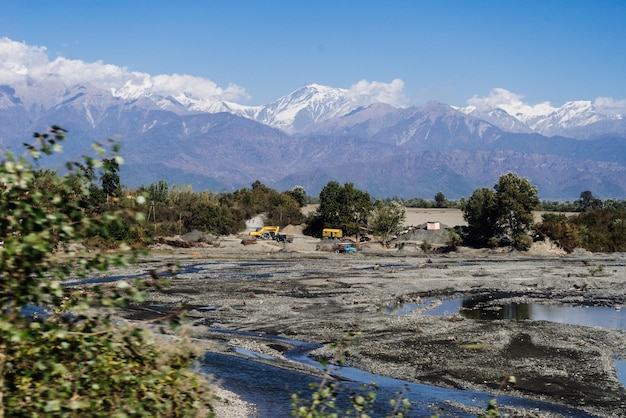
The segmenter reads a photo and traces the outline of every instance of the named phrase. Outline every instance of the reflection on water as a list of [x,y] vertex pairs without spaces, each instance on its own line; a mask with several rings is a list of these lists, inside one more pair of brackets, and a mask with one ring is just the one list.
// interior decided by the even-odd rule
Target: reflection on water
[[626,386],[626,360],[615,359],[615,361],[617,376],[618,380],[625,386]]
[[549,305],[534,303],[498,303],[487,297],[480,298],[462,298],[442,300],[432,299],[427,299],[420,303],[406,303],[389,305],[383,309],[383,313],[397,315],[409,315],[416,311],[421,311],[426,315],[443,316],[458,314],[469,319],[498,320],[526,320],[545,321],[576,325],[597,326],[619,329],[626,329],[626,309],[618,309],[610,307]]
[[[411,303],[391,304],[383,309],[383,313],[395,315],[410,315],[417,311],[434,316],[446,316],[457,314],[469,319],[494,320],[525,320],[546,321],[573,325],[594,326],[619,329],[626,329],[626,309],[609,307],[550,305],[535,303],[499,303],[488,297],[476,297],[441,300],[433,298],[426,299],[420,303]],[[626,387],[626,360],[615,359],[618,380]]]

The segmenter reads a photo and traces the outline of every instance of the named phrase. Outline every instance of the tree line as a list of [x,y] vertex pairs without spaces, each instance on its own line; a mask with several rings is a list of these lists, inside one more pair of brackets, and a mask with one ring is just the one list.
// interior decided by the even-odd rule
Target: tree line
[[[327,182],[317,198],[310,197],[301,185],[280,193],[257,180],[249,187],[227,192],[194,191],[191,186],[170,186],[164,180],[132,190],[126,187],[119,180],[119,159],[104,158],[100,167],[77,166],[81,176],[74,174],[70,178],[73,195],[80,197],[82,207],[89,214],[100,214],[115,208],[123,208],[136,205],[134,197],[143,196],[146,203],[136,208],[143,216],[141,223],[126,217],[104,231],[84,237],[88,246],[109,246],[121,241],[137,244],[147,244],[156,236],[181,235],[196,229],[208,234],[221,235],[235,234],[244,230],[246,220],[262,214],[267,225],[285,226],[291,224],[306,224],[305,233],[318,237],[323,228],[340,228],[347,236],[378,235],[385,244],[400,231],[406,216],[406,207],[455,208],[462,210],[467,227],[455,229],[450,235],[449,250],[461,245],[480,247],[511,246],[517,249],[528,249],[534,240],[550,238],[568,252],[578,247],[594,251],[623,251],[626,247],[623,222],[626,212],[626,201],[613,199],[603,200],[595,197],[589,189],[581,192],[579,199],[571,202],[556,202],[540,201],[537,188],[528,180],[510,172],[501,176],[492,189],[484,187],[475,190],[470,197],[454,201],[448,200],[442,192],[437,193],[432,200],[420,199],[373,199],[368,192],[360,190],[351,183]],[[35,170],[32,187],[37,190],[54,188],[59,176],[55,170]],[[306,216],[301,209],[311,201],[318,202],[318,209]],[[546,210],[540,223],[534,224],[533,211]],[[53,203],[48,203],[48,211],[56,210]]]
[[[626,203],[622,200],[596,198],[589,189],[581,192],[579,200],[571,202],[548,202],[539,200],[537,188],[527,180],[511,172],[501,176],[493,188],[479,188],[468,198],[450,202],[441,191],[432,200],[418,199],[408,200],[374,199],[365,191],[360,190],[351,183],[328,182],[315,200],[319,208],[308,215],[303,215],[302,208],[313,200],[302,186],[296,186],[291,190],[279,192],[257,180],[249,187],[227,192],[194,191],[191,186],[170,186],[163,180],[131,190],[121,183],[118,175],[120,159],[104,158],[98,167],[77,166],[75,172],[65,177],[71,189],[63,191],[79,200],[81,207],[86,214],[99,215],[112,210],[132,207],[143,215],[141,222],[126,216],[102,231],[84,236],[84,243],[90,247],[110,247],[121,241],[144,246],[157,236],[181,235],[196,229],[211,235],[235,234],[244,230],[246,220],[262,214],[267,225],[306,224],[305,234],[319,236],[323,228],[340,228],[347,236],[376,235],[386,244],[403,226],[407,207],[454,208],[462,210],[468,227],[456,228],[450,236],[450,250],[462,245],[479,247],[512,246],[517,249],[528,249],[534,240],[549,238],[568,252],[580,247],[593,251],[623,251],[626,247],[623,221],[626,217]],[[55,190],[61,178],[57,171],[38,169],[33,171],[33,191]],[[548,211],[539,223],[534,224],[533,211]],[[54,201],[42,205],[50,214],[58,210]],[[145,199],[145,204],[138,206],[135,199],[139,195]]]

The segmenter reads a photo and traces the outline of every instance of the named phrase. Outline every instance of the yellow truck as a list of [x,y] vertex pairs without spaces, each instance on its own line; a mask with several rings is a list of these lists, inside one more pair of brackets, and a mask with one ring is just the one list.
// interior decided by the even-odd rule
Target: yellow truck
[[280,228],[279,226],[263,226],[265,227],[258,228],[254,231],[250,231],[249,234],[251,236],[263,239],[275,239],[275,236],[279,234]]
[[338,238],[342,238],[343,236],[343,232],[341,229],[325,228],[322,231],[322,238],[329,238],[333,239]]

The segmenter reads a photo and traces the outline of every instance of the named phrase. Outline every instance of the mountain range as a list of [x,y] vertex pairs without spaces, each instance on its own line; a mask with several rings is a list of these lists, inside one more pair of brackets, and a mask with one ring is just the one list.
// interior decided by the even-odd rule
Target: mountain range
[[368,103],[345,89],[309,84],[267,105],[246,106],[230,102],[212,102],[183,94],[160,96],[137,87],[105,90],[88,84],[70,85],[59,82],[28,82],[0,85],[0,147],[16,151],[35,131],[42,132],[53,123],[69,130],[63,158],[72,158],[88,151],[92,142],[111,138],[120,140],[125,163],[121,170],[122,182],[132,188],[165,179],[170,185],[191,185],[196,190],[230,191],[250,186],[256,179],[279,190],[288,190],[299,184],[315,196],[328,181],[351,182],[376,197],[431,198],[440,190],[449,198],[467,197],[478,187],[492,187],[500,175],[510,171],[530,179],[543,199],[576,199],[585,189],[602,198],[626,198],[626,116],[597,110],[590,101],[571,101],[556,109],[548,105],[525,112],[514,108],[477,106],[457,107],[431,101],[421,106],[398,107],[383,103]]

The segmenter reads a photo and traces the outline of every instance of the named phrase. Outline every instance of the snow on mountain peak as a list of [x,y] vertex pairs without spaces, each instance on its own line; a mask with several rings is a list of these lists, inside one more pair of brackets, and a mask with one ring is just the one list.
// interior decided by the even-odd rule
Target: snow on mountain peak
[[522,100],[523,96],[514,93],[502,88],[492,89],[488,97],[481,97],[475,96],[468,100],[468,107],[460,109],[465,113],[481,113],[498,108],[504,110],[505,112],[523,122],[529,119],[541,116],[545,116],[553,113],[556,109],[548,102],[544,102],[534,105],[529,105]]
[[[583,128],[599,122],[623,119],[617,111],[626,109],[626,103],[618,102],[608,98],[604,99],[599,99],[594,103],[584,100],[566,102],[562,107],[554,107],[548,102],[531,105],[522,101],[522,96],[500,88],[491,91],[488,97],[482,97],[475,96],[468,101],[468,106],[458,109],[465,113],[477,117],[482,118],[503,129],[514,132],[536,132],[549,136],[567,133],[571,135],[574,130]],[[497,112],[497,110],[506,112],[506,116]]]

